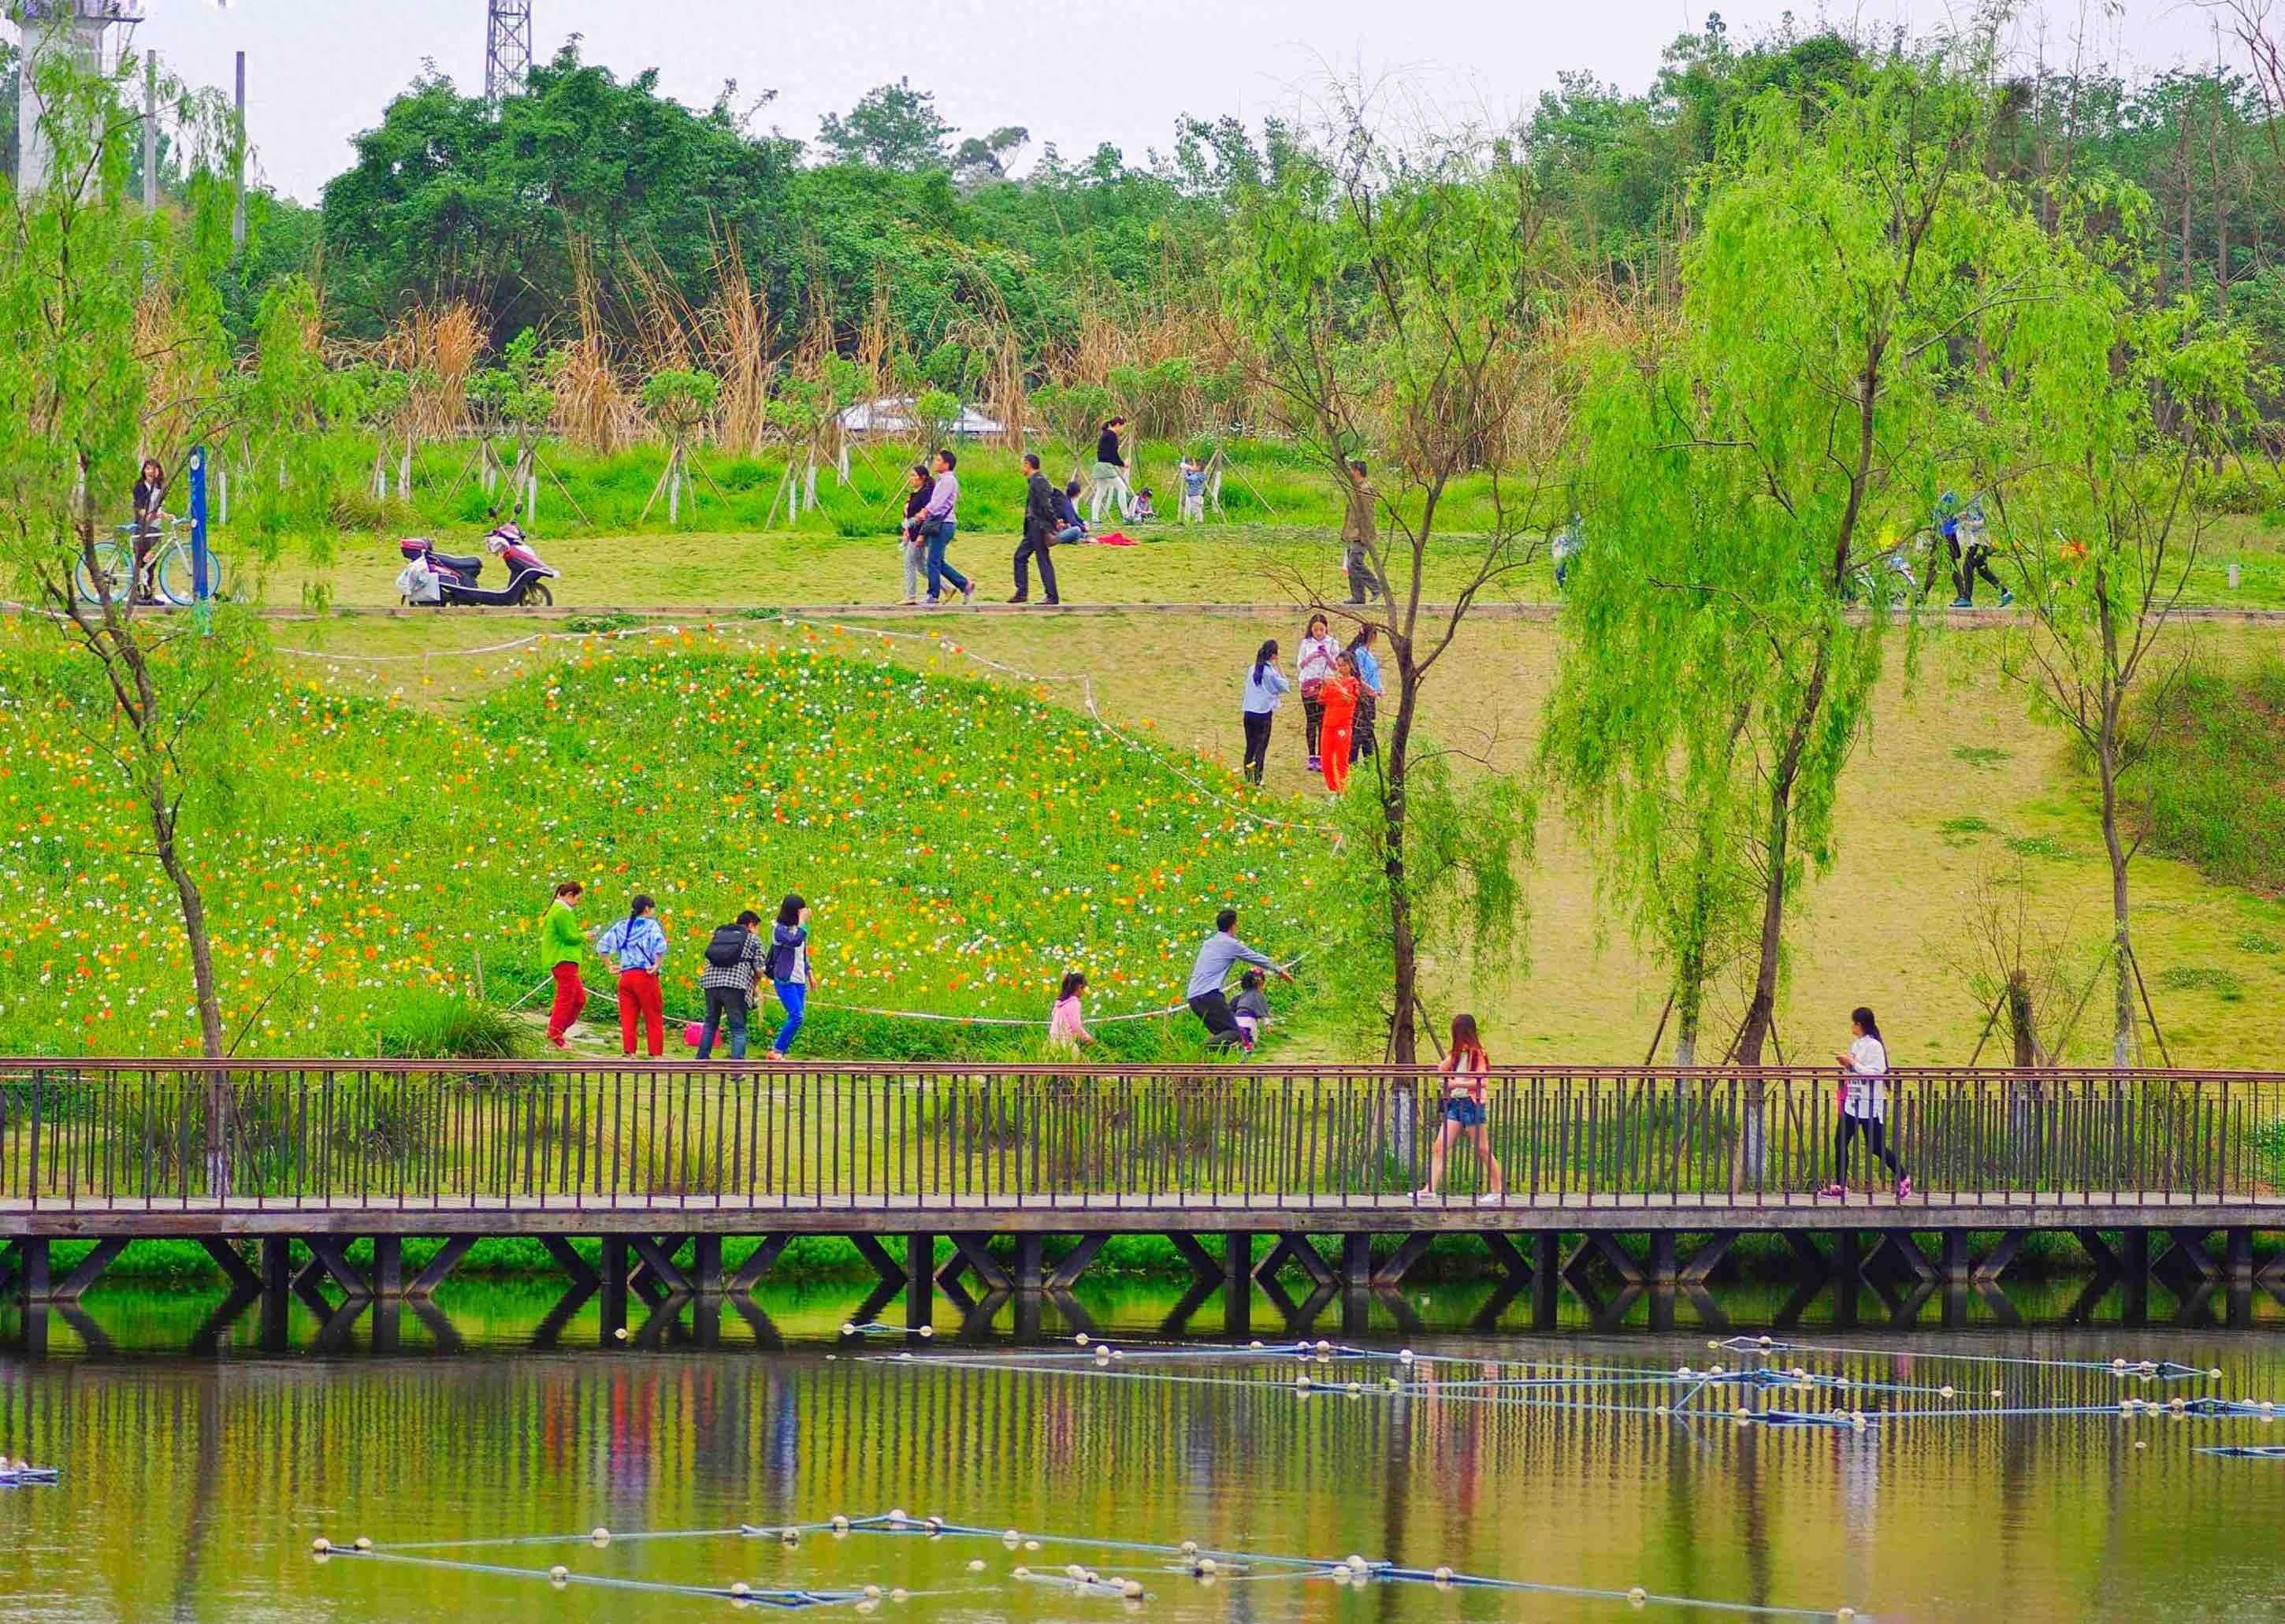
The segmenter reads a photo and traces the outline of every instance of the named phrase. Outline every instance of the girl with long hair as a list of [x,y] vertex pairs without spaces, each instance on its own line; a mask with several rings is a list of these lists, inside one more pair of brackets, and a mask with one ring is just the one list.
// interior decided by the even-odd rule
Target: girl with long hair
[[1418,1196],[1439,1196],[1449,1149],[1464,1132],[1472,1138],[1487,1186],[1478,1200],[1480,1204],[1496,1204],[1504,1199],[1504,1173],[1490,1143],[1485,1081],[1489,1066],[1472,1014],[1462,1013],[1453,1016],[1449,1051],[1440,1069],[1444,1078],[1441,1124],[1432,1146],[1429,1179]]
[[1307,769],[1314,772],[1321,770],[1321,733],[1323,713],[1321,697],[1323,684],[1332,676],[1339,647],[1329,632],[1327,619],[1323,614],[1313,614],[1307,620],[1297,659],[1297,678],[1304,710]]
[[805,1020],[806,994],[814,979],[810,962],[808,922],[811,910],[803,897],[791,892],[783,898],[776,918],[766,962],[767,972],[787,1016],[768,1053],[770,1060],[783,1061]]
[[1242,715],[1245,741],[1243,776],[1257,785],[1262,782],[1276,710],[1291,685],[1278,666],[1279,643],[1273,638],[1261,643],[1243,686]]
[[1835,1139],[1835,1179],[1818,1192],[1820,1197],[1846,1198],[1849,1149],[1857,1137],[1863,1136],[1874,1165],[1885,1165],[1895,1177],[1897,1199],[1902,1200],[1912,1195],[1912,1181],[1898,1159],[1886,1144],[1888,1055],[1873,1009],[1859,1006],[1851,1014],[1852,1041],[1848,1051],[1834,1055],[1844,1072],[1840,1090],[1840,1113]]

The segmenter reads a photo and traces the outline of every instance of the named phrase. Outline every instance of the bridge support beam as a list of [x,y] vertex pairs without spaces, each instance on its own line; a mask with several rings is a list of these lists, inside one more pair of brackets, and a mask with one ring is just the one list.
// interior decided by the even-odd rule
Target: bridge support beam
[[1232,1231],[1222,1235],[1223,1264],[1224,1334],[1235,1338],[1249,1331],[1254,1275],[1252,1254],[1253,1236],[1250,1232]]
[[905,1287],[907,1329],[915,1330],[932,1322],[934,1270],[933,1254],[934,1236],[931,1233],[915,1231],[905,1236],[906,1269]]

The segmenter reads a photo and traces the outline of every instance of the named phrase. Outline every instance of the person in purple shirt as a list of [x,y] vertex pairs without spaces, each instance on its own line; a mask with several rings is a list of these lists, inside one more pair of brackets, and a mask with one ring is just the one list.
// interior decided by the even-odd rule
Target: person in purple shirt
[[946,560],[945,554],[956,531],[959,482],[954,471],[958,459],[949,449],[938,449],[934,455],[935,482],[923,516],[923,530],[927,545],[926,565],[929,604],[943,601],[943,586],[946,581],[960,591],[963,603],[973,600],[973,584]]

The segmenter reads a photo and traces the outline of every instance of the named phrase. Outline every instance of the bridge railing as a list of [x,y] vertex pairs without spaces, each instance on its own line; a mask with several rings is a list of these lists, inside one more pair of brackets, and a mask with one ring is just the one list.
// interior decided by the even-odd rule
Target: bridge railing
[[[766,1208],[913,1203],[1336,1206],[1410,1198],[1425,1186],[1445,1119],[1440,1076],[1394,1068],[1252,1066],[1107,1069],[1023,1066],[281,1061],[226,1063],[0,1060],[0,1204],[75,1207],[540,1205],[601,1208],[681,1204]],[[2285,1180],[2285,1073],[1918,1070],[1896,1072],[1886,1085],[1885,1138],[1923,1196],[2014,1203],[2268,1203]],[[1809,1203],[1837,1174],[1838,1077],[1831,1069],[1504,1068],[1485,1080],[1487,1130],[1510,1204],[1619,1204],[1665,1201],[1773,1205]],[[1490,1188],[1471,1134],[1455,1129],[1440,1199],[1466,1200]],[[1857,1196],[1893,1186],[1858,1139],[1846,1181]]]

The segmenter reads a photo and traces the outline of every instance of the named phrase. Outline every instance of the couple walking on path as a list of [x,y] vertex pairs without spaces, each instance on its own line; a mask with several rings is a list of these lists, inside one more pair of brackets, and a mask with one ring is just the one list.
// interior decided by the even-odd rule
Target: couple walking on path
[[[758,1003],[761,982],[770,981],[787,1014],[768,1057],[783,1060],[804,1022],[807,989],[815,983],[810,962],[809,906],[797,893],[782,902],[766,949],[758,933],[762,916],[749,909],[714,931],[704,950],[700,985],[707,1003],[696,1057],[709,1060],[719,1029],[727,1024],[733,1060],[746,1057],[748,1012]],[[650,1058],[663,1055],[664,1021],[662,969],[669,945],[652,897],[636,894],[626,915],[602,930],[592,950],[616,965],[624,1056],[634,1057],[639,1034],[647,1038]],[[585,887],[574,880],[560,884],[542,922],[543,946],[554,987],[546,1038],[557,1049],[568,1049],[567,1031],[580,1016],[588,994],[579,971],[589,948],[575,914]]]
[[948,449],[938,449],[929,463],[914,465],[910,471],[900,544],[904,572],[904,605],[917,605],[922,580],[925,577],[929,605],[943,602],[946,585],[960,593],[963,603],[973,600],[973,583],[946,561],[946,553],[957,532],[960,485],[956,472],[958,456]]

